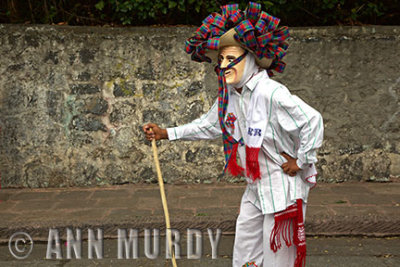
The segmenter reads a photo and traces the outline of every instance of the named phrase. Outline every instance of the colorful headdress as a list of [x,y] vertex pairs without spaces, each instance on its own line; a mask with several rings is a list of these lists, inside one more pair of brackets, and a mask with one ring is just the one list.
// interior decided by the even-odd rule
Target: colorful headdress
[[207,62],[216,61],[219,48],[226,46],[233,40],[243,48],[253,53],[256,57],[258,65],[268,70],[268,75],[273,76],[272,70],[282,73],[286,64],[281,60],[285,56],[288,45],[285,41],[289,36],[289,32],[287,27],[278,27],[280,19],[272,16],[261,10],[261,5],[257,3],[249,2],[248,6],[245,11],[241,11],[238,4],[233,4],[222,6],[222,14],[214,12],[204,19],[201,26],[197,30],[195,35],[187,40],[185,49],[187,53],[191,54],[192,60],[199,62]]

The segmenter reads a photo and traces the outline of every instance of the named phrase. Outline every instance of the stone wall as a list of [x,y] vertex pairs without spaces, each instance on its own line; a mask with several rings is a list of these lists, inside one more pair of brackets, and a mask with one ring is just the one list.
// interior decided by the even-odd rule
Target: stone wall
[[[208,110],[217,95],[217,81],[211,65],[192,62],[184,51],[184,40],[194,32],[195,28],[183,27],[116,28],[0,25],[0,127],[0,170],[2,187],[51,187],[84,186],[146,182],[157,182],[153,165],[151,147],[142,134],[141,127],[145,122],[154,122],[164,126],[174,126],[189,122]],[[325,125],[325,139],[323,148],[319,150],[319,180],[327,182],[372,180],[385,181],[400,175],[400,120],[399,27],[334,27],[330,28],[292,28],[289,52],[286,57],[287,69],[283,75],[277,75],[276,79],[285,84],[288,88],[322,113]],[[219,181],[238,182],[234,178],[221,175],[223,164],[223,152],[221,139],[210,142],[201,141],[195,142],[158,142],[162,170],[167,183],[209,183]]]

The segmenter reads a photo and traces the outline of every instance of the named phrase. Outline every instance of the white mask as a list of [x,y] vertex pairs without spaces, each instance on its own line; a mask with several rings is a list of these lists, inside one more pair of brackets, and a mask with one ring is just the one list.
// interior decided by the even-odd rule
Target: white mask
[[252,53],[248,52],[246,56],[243,60],[245,60],[245,65],[243,73],[239,82],[231,85],[235,88],[241,88],[250,80],[253,75],[259,72],[259,67],[256,62],[254,55]]

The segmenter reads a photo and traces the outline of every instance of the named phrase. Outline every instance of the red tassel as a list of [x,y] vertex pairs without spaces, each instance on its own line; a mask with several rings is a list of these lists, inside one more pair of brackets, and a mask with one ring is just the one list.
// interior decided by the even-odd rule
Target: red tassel
[[295,267],[303,267],[305,266],[306,258],[306,242],[305,229],[303,220],[302,201],[301,199],[297,199],[297,206],[298,210],[296,219],[295,224],[296,222],[296,227],[294,227],[294,242],[297,248],[297,254],[295,262]]
[[[270,247],[275,253],[281,246],[280,236],[282,235],[282,237],[288,247],[295,243],[296,247],[296,252],[295,267],[304,267],[306,262],[306,244],[305,229],[303,220],[302,203],[302,199],[297,199],[296,204],[289,206],[286,210],[279,212],[275,213],[274,217],[275,219],[275,224],[270,236]],[[290,233],[290,228],[293,227],[293,239],[291,238]]]
[[229,159],[228,165],[227,168],[229,172],[230,173],[234,176],[236,176],[243,175],[244,169],[240,166],[237,163],[237,157],[238,143],[237,143],[233,145],[231,155]]
[[281,244],[280,239],[281,231],[283,223],[283,221],[278,221],[280,222],[275,221],[275,224],[270,236],[270,247],[272,251],[277,252],[277,250],[281,248]]
[[260,149],[261,148],[250,147],[246,146],[246,175],[254,181],[261,178],[258,157]]
[[295,265],[293,266],[298,267],[304,267],[306,262],[306,254],[305,252],[301,252],[297,251],[297,257],[296,255]]
[[292,240],[290,234],[290,227],[293,223],[293,221],[292,219],[288,219],[284,221],[284,226],[285,226],[282,233],[283,240],[284,240],[288,248],[289,247],[292,245]]
[[304,229],[304,225],[301,226],[303,227],[298,227],[297,231],[297,235],[294,236],[295,240],[296,247],[297,249],[297,253],[294,267],[304,267],[306,262],[306,246]]
[[270,245],[271,249],[275,252],[281,247],[281,243],[280,239],[281,235],[287,246],[290,246],[292,243],[290,236],[290,227],[292,224],[291,222],[296,215],[297,211],[296,206],[296,204],[289,206],[286,210],[279,212],[274,215],[275,219],[275,224],[270,236]]

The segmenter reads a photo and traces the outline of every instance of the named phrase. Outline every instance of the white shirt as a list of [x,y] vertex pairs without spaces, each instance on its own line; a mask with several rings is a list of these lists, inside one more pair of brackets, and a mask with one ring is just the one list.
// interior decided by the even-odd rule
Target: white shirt
[[[247,82],[240,95],[235,89],[229,90],[229,101],[226,114],[233,113],[236,118],[233,134],[231,128],[226,127],[236,140],[243,138],[245,145],[250,141],[246,124],[250,117],[268,120],[263,136],[259,157],[261,179],[254,182],[250,179],[246,178],[249,183],[245,193],[252,202],[265,214],[274,213],[285,209],[299,198],[306,202],[311,185],[308,181],[308,174],[314,174],[315,169],[314,164],[317,160],[316,155],[316,149],[322,145],[323,135],[323,126],[322,115],[296,96],[290,94],[289,90],[281,84],[269,78],[266,71],[261,71]],[[222,135],[218,118],[218,101],[216,101],[209,112],[189,124],[167,129],[169,140],[183,139],[188,140],[215,139]],[[281,166],[286,160],[279,154],[283,152],[297,159],[297,164],[302,170],[292,177],[284,173]],[[239,146],[238,152],[241,162],[241,166],[245,168],[245,146]]]

